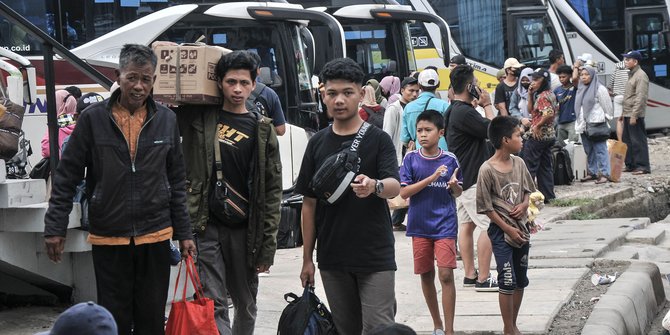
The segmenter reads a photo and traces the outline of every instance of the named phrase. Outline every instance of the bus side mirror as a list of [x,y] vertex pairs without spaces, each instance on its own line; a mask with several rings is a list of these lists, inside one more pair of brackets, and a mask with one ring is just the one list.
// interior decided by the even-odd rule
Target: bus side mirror
[[307,65],[310,73],[314,73],[316,55],[314,38],[310,30],[302,26],[300,30],[301,35],[302,35],[306,50],[305,51]]

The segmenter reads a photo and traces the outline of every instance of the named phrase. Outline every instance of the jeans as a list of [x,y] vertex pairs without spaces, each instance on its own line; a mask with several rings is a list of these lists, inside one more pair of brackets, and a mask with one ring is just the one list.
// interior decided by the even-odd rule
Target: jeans
[[523,158],[532,177],[536,179],[537,189],[545,196],[545,202],[555,198],[554,188],[553,159],[551,148],[554,144],[556,140],[537,140],[533,138],[530,138],[525,141],[523,149]]
[[646,172],[650,172],[649,154],[647,140],[647,136],[644,117],[638,118],[636,125],[630,125],[630,117],[624,117],[624,121],[623,142],[626,143],[628,147],[625,162],[626,168],[630,170],[641,170]]
[[589,174],[593,176],[601,176],[610,177],[610,161],[606,141],[595,142],[590,140],[584,133],[581,136],[583,147],[587,156],[588,170]]

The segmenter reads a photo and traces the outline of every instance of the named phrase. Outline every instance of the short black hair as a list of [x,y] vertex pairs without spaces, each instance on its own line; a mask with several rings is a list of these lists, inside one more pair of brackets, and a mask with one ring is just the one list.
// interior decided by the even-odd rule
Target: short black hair
[[257,64],[257,68],[258,68],[262,65],[261,64],[262,61],[260,56],[257,52],[251,51],[249,51],[250,55],[254,60]]
[[572,67],[568,65],[561,65],[556,69],[556,73],[557,75],[564,74],[572,75],[573,71]]
[[417,117],[416,122],[417,126],[420,121],[426,121],[431,123],[435,125],[438,131],[445,128],[445,121],[443,115],[439,112],[435,110],[429,109],[424,111]]
[[77,99],[81,98],[82,94],[82,92],[78,87],[74,86],[69,86],[64,88],[68,93]]
[[558,49],[554,49],[550,51],[548,55],[550,64],[553,64],[561,58],[564,54],[562,50]]
[[155,70],[157,63],[157,57],[153,51],[148,46],[137,44],[125,44],[122,48],[119,57],[119,71],[127,67],[130,63],[134,64],[138,66],[143,66],[150,63]]
[[327,81],[338,80],[343,80],[355,83],[361,86],[363,85],[365,74],[359,64],[348,58],[338,58],[332,60],[325,64],[320,74],[320,81],[325,84]]
[[514,133],[519,127],[519,121],[517,118],[510,116],[496,116],[490,123],[488,127],[488,137],[495,149],[500,149],[502,145],[502,141],[504,137],[511,138]]
[[228,71],[233,70],[248,70],[252,81],[255,81],[257,74],[258,65],[251,51],[241,50],[237,50],[222,56],[218,62],[215,69],[215,73],[218,81],[223,79]]
[[464,92],[467,86],[467,84],[472,82],[474,78],[474,71],[472,67],[468,65],[458,65],[451,71],[450,76],[451,85],[453,89],[455,94],[460,94]]

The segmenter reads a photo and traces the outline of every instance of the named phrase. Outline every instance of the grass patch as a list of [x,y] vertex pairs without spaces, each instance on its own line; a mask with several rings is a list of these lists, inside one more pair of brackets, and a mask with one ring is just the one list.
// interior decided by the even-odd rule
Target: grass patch
[[593,220],[600,219],[600,216],[594,213],[588,213],[581,210],[576,211],[570,215],[570,219],[575,220]]
[[594,199],[588,198],[569,198],[565,199],[555,199],[551,200],[550,205],[560,207],[570,207],[579,206],[579,207],[588,205],[594,202]]

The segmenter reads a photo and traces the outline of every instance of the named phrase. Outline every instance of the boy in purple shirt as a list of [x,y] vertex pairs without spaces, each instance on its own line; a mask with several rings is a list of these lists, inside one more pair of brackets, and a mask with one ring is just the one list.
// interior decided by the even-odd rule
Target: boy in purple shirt
[[[420,145],[419,149],[408,153],[405,157],[400,171],[401,187],[400,196],[405,199],[410,198],[407,229],[406,235],[412,237],[414,260],[414,272],[421,275],[421,282],[423,294],[434,324],[434,335],[453,334],[453,328],[455,304],[455,289],[453,271],[456,267],[456,242],[458,224],[457,220],[455,200],[462,192],[462,175],[459,171],[459,164],[454,154],[439,148],[439,139],[444,136],[444,120],[441,114],[434,110],[427,110],[418,115],[416,126],[417,132],[416,137]],[[438,274],[442,289],[442,298],[445,320],[444,325],[440,316],[436,290],[434,283],[435,275],[434,259],[437,260]]]

